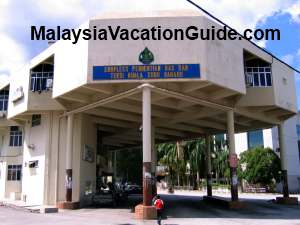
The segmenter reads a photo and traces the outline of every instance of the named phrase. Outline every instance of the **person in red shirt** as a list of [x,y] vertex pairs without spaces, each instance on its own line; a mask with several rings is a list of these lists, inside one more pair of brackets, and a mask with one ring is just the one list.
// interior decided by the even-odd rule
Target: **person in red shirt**
[[154,205],[157,211],[157,221],[158,225],[161,225],[162,213],[162,212],[164,208],[164,203],[162,199],[161,199],[159,195],[157,195],[156,198],[155,202],[154,200]]

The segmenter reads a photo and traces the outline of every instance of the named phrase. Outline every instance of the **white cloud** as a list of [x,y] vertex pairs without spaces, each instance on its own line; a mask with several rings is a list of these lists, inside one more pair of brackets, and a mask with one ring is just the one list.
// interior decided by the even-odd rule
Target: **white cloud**
[[297,53],[297,57],[298,55],[300,58],[300,48]]
[[9,75],[11,71],[17,69],[23,65],[26,60],[26,56],[25,51],[22,46],[21,46],[15,41],[6,35],[2,33],[0,33],[0,50],[1,48],[0,57],[0,72]]
[[283,61],[290,65],[292,65],[294,63],[294,59],[295,59],[294,55],[290,54],[283,56],[282,59]]
[[262,40],[255,43],[257,44],[257,45],[263,48],[266,48],[267,42],[266,40]]
[[1,79],[6,79],[7,76],[10,75],[11,71],[23,65],[26,59],[26,55],[24,49],[14,40],[6,34],[6,30],[9,24],[8,14],[9,10],[8,11],[10,2],[7,0],[0,0],[0,55],[0,75]]
[[288,8],[285,12],[290,14],[293,20],[294,21],[298,23],[300,23],[300,0],[297,1],[297,2]]

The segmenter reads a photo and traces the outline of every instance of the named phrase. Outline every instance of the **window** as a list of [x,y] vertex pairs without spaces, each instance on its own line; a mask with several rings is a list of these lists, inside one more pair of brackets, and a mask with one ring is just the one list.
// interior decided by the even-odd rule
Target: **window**
[[31,85],[30,83],[31,91],[34,92],[38,92],[40,93],[44,91],[48,91],[51,87],[52,89],[53,75],[53,65],[49,64],[41,64],[31,70]]
[[32,122],[31,120],[32,124],[32,127],[39,126],[41,123],[41,115],[39,114],[36,114],[32,115]]
[[300,161],[300,125],[296,125],[297,133],[298,141],[297,139],[298,145],[299,159]]
[[29,168],[38,168],[38,160],[34,160],[36,161],[29,161]]
[[259,131],[254,131],[248,132],[247,137],[248,135],[248,149],[252,149],[258,147],[262,147],[264,146],[263,141],[263,131],[261,130],[257,130]]
[[7,178],[8,181],[19,181],[21,180],[22,166],[23,165],[8,165],[8,169]]
[[20,127],[16,126],[12,126],[11,128],[10,126],[10,139],[9,146],[14,147],[18,146],[22,146],[22,131]]
[[267,66],[269,67],[246,67],[246,75],[251,77],[253,79],[248,79],[246,80],[250,80],[249,86],[262,87],[267,87],[272,86],[272,80],[271,71],[271,67]]
[[0,111],[7,111],[8,102],[9,92],[8,90],[1,90],[0,93]]
[[49,88],[49,82],[53,80],[53,72],[33,72],[31,75],[31,91],[34,92],[38,92],[47,91]]

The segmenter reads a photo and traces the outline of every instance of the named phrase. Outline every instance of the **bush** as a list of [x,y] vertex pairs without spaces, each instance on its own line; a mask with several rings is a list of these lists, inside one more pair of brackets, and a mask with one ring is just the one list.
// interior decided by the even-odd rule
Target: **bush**
[[242,153],[240,159],[238,172],[239,178],[244,179],[250,184],[260,184],[266,186],[272,185],[275,181],[280,181],[280,173],[281,169],[279,157],[275,154],[273,150],[269,148],[256,148]]

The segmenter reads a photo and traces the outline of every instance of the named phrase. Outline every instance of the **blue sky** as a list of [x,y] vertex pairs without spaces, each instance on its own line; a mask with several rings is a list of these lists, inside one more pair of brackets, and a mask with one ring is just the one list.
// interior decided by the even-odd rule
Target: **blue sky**
[[[300,70],[300,23],[294,21],[289,14],[277,14],[267,19],[264,23],[258,25],[259,28],[268,28],[275,27],[281,29],[281,36],[282,36],[280,41],[268,41],[265,47],[274,54],[289,64]],[[298,97],[298,107],[300,110],[300,74],[296,74],[297,95]]]
[[[43,50],[47,46],[46,42],[30,40],[30,25],[60,26],[72,28],[77,26],[88,18],[104,11],[143,11],[173,9],[196,9],[184,0],[80,0],[0,0],[0,81],[7,78],[12,71],[17,68],[22,66],[28,60]],[[260,44],[274,54],[288,63],[300,70],[300,0],[250,0],[246,1],[234,0],[193,0],[216,16],[240,31],[246,28],[270,28],[272,27],[281,29],[282,38],[281,41],[275,41],[261,42]],[[300,96],[300,74],[297,74],[297,86],[298,96]],[[300,97],[298,103],[300,109]]]

